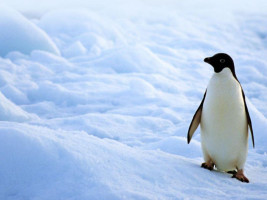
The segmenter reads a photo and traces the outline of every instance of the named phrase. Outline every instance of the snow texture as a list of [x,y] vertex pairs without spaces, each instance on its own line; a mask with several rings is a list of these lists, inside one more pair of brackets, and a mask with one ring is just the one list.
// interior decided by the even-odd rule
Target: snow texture
[[[111,3],[105,0],[96,2],[72,1],[27,1],[3,0],[7,4],[0,8],[0,178],[0,199],[11,200],[34,199],[69,199],[73,200],[104,199],[267,199],[267,17],[266,0],[216,2],[208,0],[204,1],[127,1],[115,0]],[[252,148],[251,138],[249,136],[249,151],[245,168],[245,173],[250,180],[249,184],[239,182],[229,174],[217,171],[209,171],[199,167],[203,161],[199,129],[190,144],[186,142],[187,131],[193,115],[201,100],[213,70],[202,59],[219,52],[225,52],[231,55],[235,62],[237,75],[243,87],[253,124],[256,148]]]
[[28,20],[26,18],[16,11],[5,7],[0,7],[0,26],[2,30],[0,33],[0,42],[1,46],[0,51],[0,56],[5,56],[8,52],[13,51],[19,51],[23,53],[28,54],[33,50],[37,49],[42,50],[48,51],[55,54],[60,55],[59,51],[56,46],[47,34],[41,29]]

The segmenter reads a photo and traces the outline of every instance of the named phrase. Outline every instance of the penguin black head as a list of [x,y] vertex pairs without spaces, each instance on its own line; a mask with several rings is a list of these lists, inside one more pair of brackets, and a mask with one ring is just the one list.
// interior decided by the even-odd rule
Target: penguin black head
[[204,62],[208,63],[213,66],[215,72],[218,73],[222,71],[226,67],[230,69],[235,77],[236,77],[235,73],[235,69],[233,59],[228,55],[224,53],[218,53],[211,57],[208,57],[204,59]]

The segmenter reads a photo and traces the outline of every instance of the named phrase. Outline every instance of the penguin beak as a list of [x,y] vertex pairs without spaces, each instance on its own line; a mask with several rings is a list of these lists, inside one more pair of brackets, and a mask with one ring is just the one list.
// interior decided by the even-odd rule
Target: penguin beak
[[204,59],[204,63],[205,62],[210,64],[211,59],[212,58],[208,57]]

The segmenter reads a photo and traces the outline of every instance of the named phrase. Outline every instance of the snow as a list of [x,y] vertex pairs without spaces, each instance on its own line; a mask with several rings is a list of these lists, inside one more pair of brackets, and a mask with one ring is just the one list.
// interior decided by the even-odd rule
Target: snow
[[[261,0],[232,2],[194,1],[127,1],[115,0],[111,3],[105,0],[95,2],[73,1],[26,1],[4,0],[5,5],[0,10],[0,168],[0,199],[175,199],[267,199],[267,89],[266,2]],[[193,115],[201,100],[213,69],[202,60],[218,52],[230,53],[235,62],[237,75],[244,89],[254,129],[255,150],[249,137],[249,152],[244,172],[250,180],[249,184],[242,183],[225,173],[205,170],[199,167],[203,161],[199,131],[194,136],[190,144],[186,142],[187,131]]]
[[[14,103],[9,100],[0,92],[0,120],[3,121],[14,121],[21,122],[30,120],[32,114],[30,114],[26,112],[18,106],[14,104]],[[15,92],[17,92],[16,90]]]
[[34,49],[45,50],[57,54],[61,54],[49,36],[41,29],[32,23],[28,20],[22,15],[15,10],[4,7],[0,7],[0,25],[2,30],[0,36],[0,41],[1,45],[0,52],[0,56],[5,56],[8,52],[13,51],[19,51],[23,53],[28,54]]

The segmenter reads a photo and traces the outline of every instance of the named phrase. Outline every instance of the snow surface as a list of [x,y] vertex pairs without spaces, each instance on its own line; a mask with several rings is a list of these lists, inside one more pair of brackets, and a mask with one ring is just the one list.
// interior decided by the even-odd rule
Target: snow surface
[[[4,1],[7,5],[0,9],[0,153],[0,199],[78,199],[209,199],[267,199],[267,193],[267,11],[267,2],[262,0],[248,1],[230,1],[216,2],[208,0],[204,1],[130,1],[110,1],[102,0],[97,2],[71,1]],[[212,72],[212,68],[203,62],[204,58],[218,52],[228,52],[235,61],[237,75],[244,89],[253,124],[256,148],[252,149],[252,143],[249,137],[249,150],[245,172],[251,183],[246,184],[230,178],[229,174],[201,169],[202,157],[199,130],[188,146],[186,139],[188,127],[194,113],[200,102]]]
[[4,56],[11,51],[19,51],[23,53],[27,54],[36,49],[48,51],[59,55],[59,51],[48,35],[42,30],[28,20],[22,15],[16,11],[5,7],[0,7],[0,26],[2,30],[0,34],[0,42],[1,46],[0,51],[0,56]]

